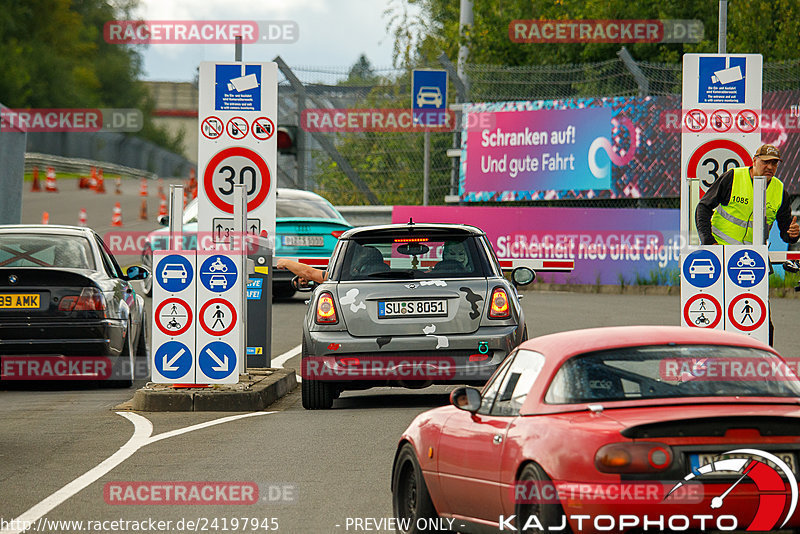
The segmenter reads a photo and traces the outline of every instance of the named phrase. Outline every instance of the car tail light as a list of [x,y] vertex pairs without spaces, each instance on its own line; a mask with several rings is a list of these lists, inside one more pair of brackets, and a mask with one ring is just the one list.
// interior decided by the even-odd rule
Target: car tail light
[[335,305],[331,293],[327,292],[323,292],[320,296],[317,302],[316,315],[315,323],[319,324],[334,324],[338,322]]
[[344,232],[345,231],[332,231],[331,234],[334,237],[338,239]]
[[339,364],[345,366],[359,366],[361,365],[360,358],[354,357],[346,357],[344,358],[340,358],[338,361]]
[[511,313],[507,293],[503,288],[498,287],[493,290],[491,297],[491,304],[488,316],[492,319],[505,319],[510,317]]
[[395,244],[396,243],[408,243],[423,242],[427,242],[429,238],[425,237],[405,237],[403,238],[398,238],[394,239]]
[[84,288],[79,296],[67,296],[62,298],[58,309],[61,311],[100,311],[105,312],[107,308],[105,298],[102,292],[96,288]]
[[642,442],[640,443],[613,443],[602,446],[595,455],[595,465],[599,471],[609,473],[642,473],[663,471],[672,464],[673,455],[670,447],[663,444]]

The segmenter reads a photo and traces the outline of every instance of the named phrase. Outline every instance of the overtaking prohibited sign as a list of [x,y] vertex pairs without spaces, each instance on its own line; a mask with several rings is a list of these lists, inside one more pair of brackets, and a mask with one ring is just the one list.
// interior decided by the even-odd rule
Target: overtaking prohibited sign
[[206,168],[204,175],[204,187],[210,201],[214,206],[226,213],[233,214],[232,198],[235,184],[241,184],[245,186],[247,197],[247,208],[249,212],[260,206],[269,193],[271,186],[271,173],[264,159],[256,151],[243,147],[229,147],[213,156]]

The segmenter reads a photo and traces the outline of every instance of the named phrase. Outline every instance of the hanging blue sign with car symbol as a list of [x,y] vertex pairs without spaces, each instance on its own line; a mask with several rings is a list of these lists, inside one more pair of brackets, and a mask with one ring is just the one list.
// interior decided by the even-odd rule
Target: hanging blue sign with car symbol
[[210,291],[221,293],[234,286],[238,276],[236,265],[231,258],[225,255],[216,254],[207,258],[202,264],[199,270],[199,277],[202,284]]
[[164,257],[159,261],[155,270],[155,275],[157,283],[165,290],[172,293],[177,293],[187,288],[192,282],[194,273],[193,268],[188,259],[180,255],[175,254]]
[[688,281],[692,286],[700,288],[707,288],[714,284],[720,277],[722,271],[720,260],[715,254],[708,250],[701,249],[691,253],[683,263],[683,271],[684,279]]

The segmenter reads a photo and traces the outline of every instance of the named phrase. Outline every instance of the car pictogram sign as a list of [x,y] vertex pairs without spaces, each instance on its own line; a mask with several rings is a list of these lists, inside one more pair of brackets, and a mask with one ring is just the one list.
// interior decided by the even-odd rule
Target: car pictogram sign
[[247,197],[247,207],[248,213],[261,205],[268,195],[272,186],[271,173],[264,159],[256,151],[243,147],[229,147],[219,152],[209,161],[204,173],[204,189],[210,202],[216,207],[227,214],[233,214],[232,195],[236,184],[244,184]]
[[205,137],[212,140],[219,138],[225,130],[222,120],[215,116],[209,116],[202,121],[201,131]]
[[211,291],[215,292],[222,293],[233,287],[236,282],[238,275],[238,271],[235,263],[231,258],[226,255],[220,254],[215,254],[208,257],[201,265],[198,275],[202,284]]
[[744,249],[738,251],[731,255],[727,263],[728,276],[733,283],[742,288],[750,288],[759,284],[766,275],[767,271],[766,263],[761,255],[753,250]]
[[685,324],[692,327],[707,328],[713,329],[719,324],[722,317],[722,308],[719,301],[712,295],[700,293],[694,295],[688,299],[684,305],[683,313]]
[[767,317],[767,309],[763,300],[758,296],[752,293],[742,293],[731,299],[728,305],[727,315],[730,323],[738,329],[742,331],[749,332],[756,330],[764,323]]
[[176,293],[184,290],[190,285],[193,279],[194,273],[192,265],[185,257],[175,254],[163,257],[158,263],[155,270],[156,282],[165,290],[172,293]]
[[235,327],[238,315],[234,306],[228,301],[222,298],[215,298],[208,301],[202,306],[198,315],[200,325],[204,331],[213,336],[223,336],[227,334]]
[[683,264],[683,277],[693,286],[699,288],[707,288],[713,285],[719,280],[722,273],[721,263],[719,259],[712,251],[704,249],[700,249],[689,254]]
[[163,300],[156,308],[155,312],[156,324],[160,331],[169,336],[178,336],[186,332],[192,324],[192,310],[188,303],[182,299],[174,297]]

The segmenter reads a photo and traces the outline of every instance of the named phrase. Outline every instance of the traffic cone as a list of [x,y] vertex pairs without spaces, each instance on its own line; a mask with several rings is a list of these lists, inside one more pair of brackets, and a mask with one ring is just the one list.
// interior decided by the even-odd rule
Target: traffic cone
[[115,190],[115,194],[120,195],[122,194],[121,187],[121,178],[122,177],[118,176],[115,181],[116,186]]
[[120,202],[116,202],[113,211],[112,215],[111,226],[118,227],[123,226],[121,206]]
[[165,195],[161,193],[160,198],[159,211],[158,215],[159,217],[168,215],[167,204],[167,200]]
[[159,197],[165,196],[164,195],[164,188],[163,179],[159,178],[158,181],[158,193]]
[[106,191],[104,186],[104,182],[103,171],[101,167],[97,172],[97,184],[96,193],[106,194]]
[[31,191],[41,191],[41,186],[39,180],[39,171],[38,167],[34,167],[32,173],[33,182],[32,186]]
[[185,208],[187,204],[188,196],[187,198],[188,192],[186,187],[184,187],[183,190],[183,207]]
[[53,167],[48,167],[46,175],[46,185],[45,189],[49,192],[58,192],[56,184],[56,174]]
[[91,167],[90,171],[89,188],[90,189],[94,191],[97,187],[97,171],[95,167]]
[[41,223],[42,225],[46,225],[49,224],[49,213],[46,211],[44,211],[42,215]]
[[78,226],[84,227],[87,226],[87,211],[85,208],[81,208],[79,212],[79,219]]
[[146,178],[142,178],[140,182],[140,188],[139,192],[140,196],[146,197],[148,195],[147,186],[147,182]]
[[148,219],[147,210],[147,199],[143,199],[142,202],[140,212],[140,220],[146,220]]

